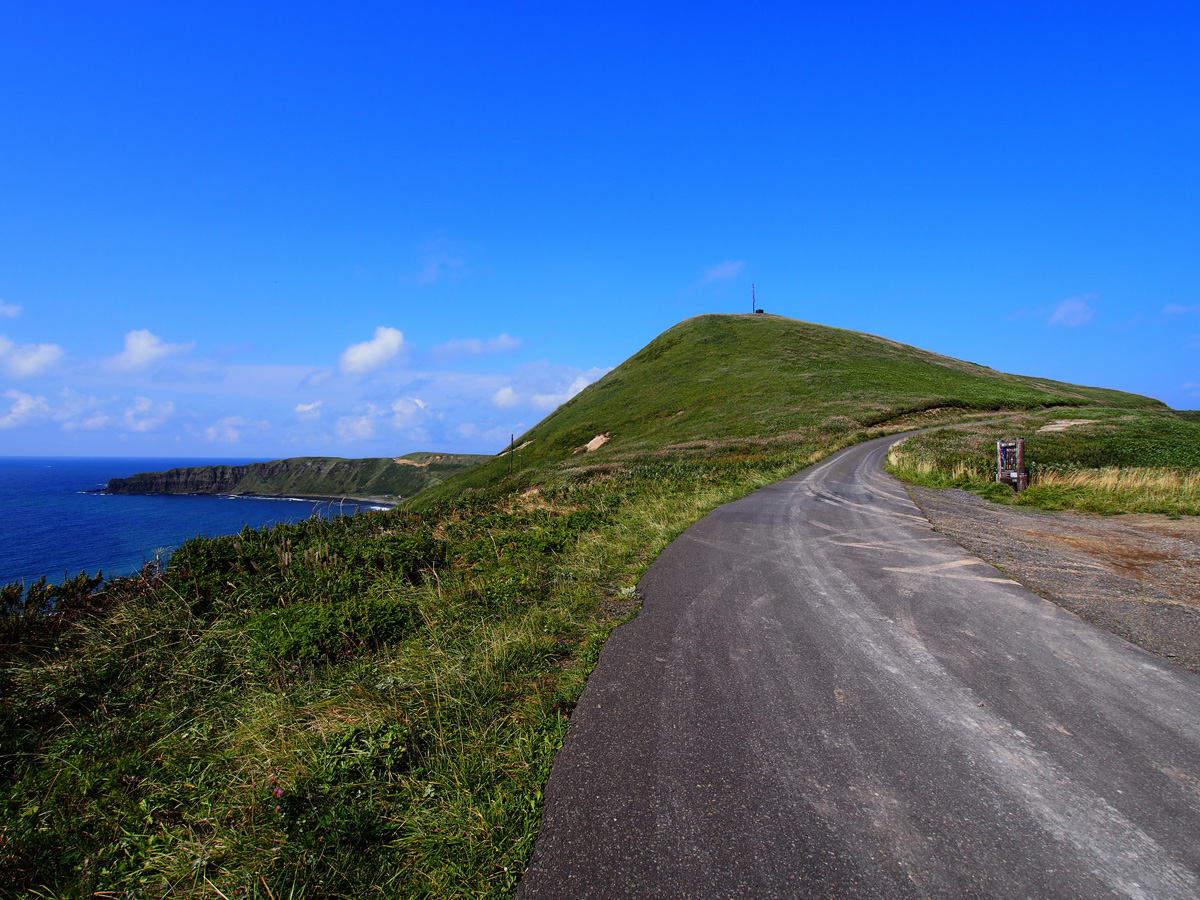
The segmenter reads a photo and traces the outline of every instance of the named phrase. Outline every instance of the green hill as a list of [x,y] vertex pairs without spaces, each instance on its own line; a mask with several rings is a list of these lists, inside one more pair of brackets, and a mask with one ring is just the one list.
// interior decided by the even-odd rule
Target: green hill
[[110,480],[105,491],[116,494],[221,494],[278,497],[298,496],[309,497],[405,498],[491,458],[487,456],[417,452],[394,458],[347,459],[323,457],[299,457],[260,463],[190,467],[136,475]]
[[[1112,422],[1165,420],[1196,430],[1200,425],[1148,398],[1004,374],[871,336],[763,316],[701,316],[671,329],[521,436],[522,449],[448,478],[397,508],[186,542],[161,566],[111,582],[82,574],[59,585],[6,585],[0,595],[0,896],[58,896],[510,898],[533,849],[545,782],[583,685],[611,628],[637,611],[637,583],[643,571],[678,533],[714,507],[791,474],[850,442],[912,426],[1001,417],[1025,429],[1057,415],[1053,407],[1102,407]],[[314,494],[313,482],[294,477],[286,491]]]
[[[867,428],[884,428],[902,418],[924,413],[929,421],[952,418],[970,411],[1036,409],[1055,406],[1098,406],[1166,410],[1160,401],[1127,393],[1008,374],[867,334],[767,315],[707,315],[689,319],[671,328],[517,439],[520,465],[540,471],[576,456],[596,435],[610,435],[603,448],[588,454],[588,464],[668,451],[684,456],[706,453],[723,446],[754,444],[781,447],[812,441],[823,444]],[[462,476],[422,500],[448,495],[464,486],[480,487],[501,482],[509,467],[503,457]]]

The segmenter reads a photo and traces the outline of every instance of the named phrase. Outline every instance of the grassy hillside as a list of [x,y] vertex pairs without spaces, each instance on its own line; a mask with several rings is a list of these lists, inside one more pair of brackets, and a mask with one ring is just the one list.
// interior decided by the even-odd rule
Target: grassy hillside
[[[783,448],[811,441],[823,446],[867,428],[886,428],[891,424],[955,419],[972,411],[1036,409],[1053,406],[1099,406],[1166,410],[1160,401],[1132,394],[1007,374],[870,335],[772,316],[705,315],[684,321],[666,332],[517,439],[519,466],[537,471],[563,463],[597,435],[608,433],[611,439],[598,451],[587,454],[587,464],[663,454],[691,457],[738,445]],[[428,495],[425,502],[467,487],[498,483],[508,471],[508,458],[499,458]]]
[[[1131,512],[1160,513],[1175,516],[1200,514],[1200,417],[1194,412],[1148,409],[1125,410],[1082,406],[1071,411],[1042,411],[1021,415],[1002,424],[978,425],[968,429],[940,430],[914,436],[891,451],[888,468],[903,480],[932,487],[956,487],[974,491],[994,501],[1052,509],[1069,509],[1108,514]],[[1030,475],[1030,489],[1014,495],[1009,487],[994,483],[996,440],[1025,437],[1026,465]]]
[[387,495],[409,497],[434,484],[488,460],[488,456],[418,452],[394,458],[355,459],[305,458],[309,466],[294,466],[294,471],[285,476],[272,476],[261,470],[253,470],[239,483],[236,493],[254,493],[267,495],[382,496]]
[[139,474],[111,480],[106,489],[111,493],[190,493],[274,496],[371,497],[411,497],[427,487],[490,459],[486,456],[419,452],[395,458],[346,459],[323,457],[300,457],[237,466],[221,465],[202,466]]
[[[787,475],[850,442],[910,425],[1028,413],[1050,404],[1138,408],[1150,416],[1170,413],[1148,398],[1009,376],[871,337],[770,317],[706,316],[675,327],[529,431],[512,468],[503,456],[437,485],[397,510],[191,541],[175,552],[166,568],[107,583],[82,575],[57,587],[8,585],[0,600],[0,895],[195,897],[510,897],[534,844],[544,783],[584,681],[611,627],[636,611],[636,580],[676,534],[715,506]],[[579,449],[606,431],[611,440],[588,453]]]

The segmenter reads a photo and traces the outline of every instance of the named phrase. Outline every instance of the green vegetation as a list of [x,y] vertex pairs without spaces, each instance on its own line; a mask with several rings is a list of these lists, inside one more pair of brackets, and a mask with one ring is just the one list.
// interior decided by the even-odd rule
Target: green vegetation
[[[909,427],[996,415],[987,409],[1036,410],[1044,404],[1163,409],[1147,398],[1008,376],[868,336],[768,317],[707,316],[678,325],[524,435],[513,460],[503,456],[433,487],[399,509],[189,542],[165,566],[109,583],[83,575],[57,587],[9,585],[0,596],[0,894],[45,896],[404,897],[509,897],[532,849],[545,779],[581,688],[610,629],[636,610],[636,582],[647,565],[682,529],[719,504],[777,480],[852,442]],[[580,449],[605,432],[611,440],[589,453]]]
[[187,493],[280,496],[384,498],[411,497],[427,487],[488,460],[490,456],[418,452],[395,458],[346,459],[322,457],[302,457],[236,466],[224,465],[203,466],[140,474],[111,480],[106,489],[112,493]]
[[[708,316],[690,319],[670,329],[518,439],[517,468],[529,472],[517,479],[533,479],[566,463],[597,434],[609,433],[612,440],[600,450],[586,455],[587,465],[619,465],[643,456],[701,456],[723,446],[788,447],[816,438],[822,446],[870,428],[890,428],[956,419],[975,411],[1039,409],[1049,406],[1101,406],[1166,409],[1162,402],[1130,394],[1006,374],[870,335],[771,316]],[[507,476],[509,461],[503,456],[423,495],[421,502],[469,487],[495,485]]]
[[[891,451],[888,469],[906,481],[936,488],[957,487],[977,492],[990,500],[1053,510],[1068,509],[1108,514],[1147,512],[1181,515],[1200,515],[1200,417],[1186,412],[1144,409],[1078,408],[1067,414],[1046,412],[1018,416],[1001,423],[935,431],[913,437]],[[995,484],[996,440],[1025,437],[1026,464],[1030,474],[1030,489],[1015,495],[1009,486]],[[1066,419],[1079,422],[1060,431],[1038,431],[1044,426]]]

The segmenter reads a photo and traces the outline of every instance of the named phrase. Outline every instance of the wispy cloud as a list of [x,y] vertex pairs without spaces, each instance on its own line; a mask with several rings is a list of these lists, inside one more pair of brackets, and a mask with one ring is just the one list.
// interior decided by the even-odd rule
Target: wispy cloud
[[126,338],[123,354],[76,358],[54,345],[19,347],[7,338],[0,339],[0,379],[17,370],[38,373],[27,383],[0,384],[0,428],[33,446],[56,447],[67,439],[105,452],[192,447],[198,453],[203,447],[236,446],[247,455],[275,458],[291,445],[295,453],[352,456],[398,454],[416,449],[485,452],[508,434],[567,400],[608,370],[587,370],[542,360],[509,365],[504,355],[526,345],[510,334],[445,341],[436,348],[443,358],[467,360],[461,365],[435,363],[414,367],[408,353],[413,349],[399,329],[381,325],[370,339],[347,347],[333,366],[235,361],[215,354],[197,355],[191,345],[171,344],[146,329],[116,332]]
[[341,370],[348,373],[362,374],[379,368],[399,354],[404,344],[403,333],[394,328],[382,326],[376,328],[374,338],[368,341],[352,345],[343,352],[339,362]]
[[452,241],[444,237],[439,237],[429,242],[425,247],[423,253],[425,263],[416,277],[417,283],[422,286],[431,285],[446,278],[455,279],[461,278],[466,274],[467,266],[464,254],[456,247]]
[[701,285],[714,282],[731,280],[737,277],[745,266],[745,261],[736,261],[730,260],[708,267],[700,280]]
[[393,422],[398,426],[406,423],[414,417],[426,411],[427,405],[423,400],[413,397],[401,397],[394,400],[390,405],[393,416]]
[[489,339],[454,339],[433,348],[430,353],[434,358],[442,361],[467,356],[473,357],[514,351],[522,347],[522,341],[505,333]]
[[28,377],[42,373],[54,366],[63,356],[63,349],[55,344],[46,343],[17,345],[3,335],[0,335],[0,361],[7,373],[15,377]]
[[531,402],[534,407],[541,410],[548,411],[555,409],[563,403],[572,398],[595,380],[585,375],[578,375],[565,389],[558,393],[536,394],[531,398]]
[[314,402],[295,404],[294,411],[298,418],[308,420],[314,420],[320,418],[321,414],[322,401],[318,400]]
[[417,280],[420,285],[431,285],[446,276],[461,277],[465,266],[465,261],[459,257],[441,256],[429,260],[426,266],[417,276]]
[[378,416],[378,409],[372,404],[366,404],[358,414],[339,418],[336,424],[336,432],[339,437],[348,442],[353,442],[371,439],[375,436],[375,421]]
[[52,417],[66,431],[84,430],[95,431],[112,424],[115,419],[105,411],[105,406],[116,399],[112,397],[107,401],[88,395],[81,394],[68,388],[64,388]]
[[130,431],[141,433],[152,431],[163,425],[175,411],[175,405],[173,401],[156,402],[147,397],[139,396],[134,398],[133,405],[126,409],[124,415],[124,425]]
[[9,304],[0,299],[0,318],[15,318],[21,313],[21,307],[19,304]]
[[0,429],[12,428],[34,420],[49,417],[51,413],[46,398],[41,396],[35,396],[20,392],[14,389],[8,389],[3,396],[11,402],[9,410],[4,415],[0,416]]
[[495,392],[492,397],[492,402],[494,406],[501,408],[509,408],[517,406],[521,401],[520,397],[511,386],[504,386]]
[[1200,305],[1190,305],[1168,304],[1162,310],[1162,314],[1168,316],[1176,316],[1200,313]]
[[241,436],[241,430],[246,423],[245,419],[239,416],[224,417],[206,429],[204,434],[209,441],[228,443],[237,443]]
[[1093,317],[1093,312],[1089,301],[1095,300],[1095,295],[1074,297],[1063,300],[1050,315],[1047,321],[1049,325],[1070,328],[1077,328],[1089,324]]
[[124,351],[110,358],[109,363],[112,368],[122,371],[138,371],[146,369],[156,362],[171,356],[186,354],[193,348],[194,344],[172,344],[166,342],[145,328],[128,332],[124,340]]

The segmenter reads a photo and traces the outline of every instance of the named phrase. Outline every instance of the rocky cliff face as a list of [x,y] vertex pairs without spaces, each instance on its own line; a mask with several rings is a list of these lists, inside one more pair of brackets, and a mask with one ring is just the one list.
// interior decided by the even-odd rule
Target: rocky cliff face
[[114,478],[109,481],[106,488],[107,493],[122,494],[224,494],[233,493],[238,485],[246,476],[251,466],[205,466],[199,467],[174,469],[162,472],[136,474],[126,478]]
[[236,494],[266,496],[377,497],[409,497],[426,487],[489,458],[466,455],[418,453],[399,458],[371,458],[350,460],[330,457],[300,457],[243,465],[222,465],[182,468],[110,480],[105,491],[116,494]]

